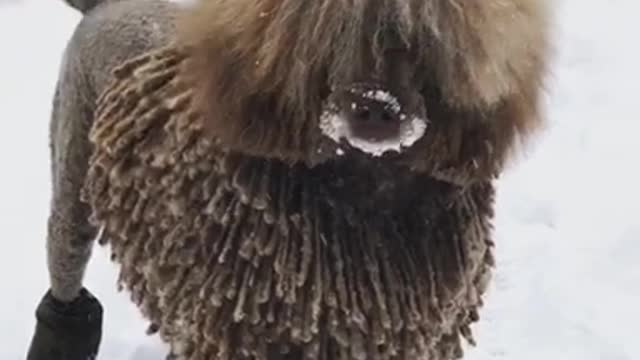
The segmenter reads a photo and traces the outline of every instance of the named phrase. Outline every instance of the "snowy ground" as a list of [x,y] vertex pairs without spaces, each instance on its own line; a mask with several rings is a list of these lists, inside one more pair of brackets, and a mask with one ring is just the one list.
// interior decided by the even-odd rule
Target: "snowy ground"
[[[640,344],[636,336],[640,313],[640,192],[636,186],[640,181],[639,101],[640,91],[640,48],[638,44],[640,4],[633,0],[553,0],[557,5],[557,57],[548,102],[549,128],[533,150],[501,181],[497,221],[498,271],[480,324],[476,328],[479,347],[469,351],[469,360],[640,360]],[[22,360],[34,325],[33,310],[46,286],[44,239],[49,194],[47,128],[52,92],[63,47],[80,16],[58,0],[0,1],[0,167],[0,284],[5,285],[0,292],[0,360]],[[101,360],[157,360],[164,353],[157,339],[144,336],[145,325],[125,295],[114,292],[115,272],[102,248],[97,250],[90,266],[87,282],[105,304],[106,314]]]

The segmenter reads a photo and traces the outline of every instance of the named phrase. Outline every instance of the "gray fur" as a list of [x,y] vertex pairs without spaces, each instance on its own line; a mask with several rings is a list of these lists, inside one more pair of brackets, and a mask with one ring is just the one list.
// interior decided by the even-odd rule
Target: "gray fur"
[[75,298],[81,288],[86,266],[89,260],[96,231],[88,222],[89,208],[80,200],[80,192],[87,169],[90,147],[88,135],[97,98],[107,84],[112,68],[121,62],[153,48],[166,44],[173,33],[173,17],[177,10],[177,5],[161,0],[125,0],[119,1],[101,0],[66,0],[70,5],[86,14],[77,27],[66,48],[54,96],[50,127],[50,142],[52,174],[52,195],[48,225],[47,245],[48,263],[52,294],[61,301],[69,301]]
[[90,11],[99,4],[104,2],[107,0],[65,0],[66,3],[70,6],[81,12],[83,14],[85,14]]

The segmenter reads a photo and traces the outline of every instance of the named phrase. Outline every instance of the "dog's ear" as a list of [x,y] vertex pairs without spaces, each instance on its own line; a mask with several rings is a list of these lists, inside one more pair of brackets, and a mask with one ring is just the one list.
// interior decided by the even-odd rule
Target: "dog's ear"
[[[282,39],[267,38],[265,34],[273,27],[279,27],[266,16],[280,1],[236,0],[232,1],[205,1],[189,7],[176,20],[176,42],[182,46],[188,58],[181,70],[181,79],[190,85],[193,93],[193,105],[202,113],[207,128],[223,146],[245,154],[266,157],[275,157],[288,162],[300,161],[310,153],[314,140],[310,139],[312,126],[307,126],[309,121],[318,118],[308,114],[309,109],[319,106],[302,106],[300,99],[318,86],[310,86],[308,81],[300,81],[295,84],[301,91],[292,96],[286,78],[291,70],[294,57],[288,49],[292,44]],[[272,58],[275,62],[268,72],[262,69],[267,58]],[[287,48],[269,49],[271,43],[287,43]],[[282,32],[290,37],[290,32]]]
[[421,42],[429,45],[419,49],[426,80],[423,94],[429,119],[431,123],[424,139],[413,148],[408,162],[410,166],[428,171],[435,170],[440,178],[462,180],[491,178],[500,173],[513,154],[544,126],[541,104],[551,53],[549,14],[549,2],[537,0],[513,0],[497,5],[496,1],[454,3],[446,0],[437,8],[438,16],[434,17],[427,12],[429,1],[421,2],[422,11],[417,13],[416,23],[426,28],[419,34],[427,34]]
[[427,27],[437,41],[432,42],[432,46],[421,48],[429,64],[435,68],[435,78],[443,95],[442,99],[453,107],[474,108],[486,108],[498,103],[509,96],[516,95],[528,96],[529,86],[541,87],[542,75],[546,70],[549,48],[549,2],[542,0],[515,0],[499,3],[493,0],[478,2],[462,2],[444,1],[438,8],[437,20],[427,12],[428,5],[424,5],[418,23]]

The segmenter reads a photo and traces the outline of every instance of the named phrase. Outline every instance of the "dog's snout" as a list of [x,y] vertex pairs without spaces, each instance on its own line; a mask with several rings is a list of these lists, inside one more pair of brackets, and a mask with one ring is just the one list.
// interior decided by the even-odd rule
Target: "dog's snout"
[[384,123],[390,124],[399,121],[400,121],[400,115],[393,111],[389,105],[387,104],[375,101],[367,101],[358,103],[354,102],[348,112],[349,121],[355,123],[385,124]]
[[344,109],[344,115],[353,134],[357,137],[369,140],[380,141],[397,136],[400,128],[401,114],[391,103],[360,96],[356,96],[356,98],[352,100],[347,109]]
[[319,126],[323,134],[339,144],[347,144],[362,151],[375,156],[379,156],[388,151],[400,152],[404,149],[411,146],[424,135],[427,124],[424,107],[414,94],[407,89],[400,88],[390,92],[387,87],[376,84],[357,83],[332,89],[331,95],[321,118]]

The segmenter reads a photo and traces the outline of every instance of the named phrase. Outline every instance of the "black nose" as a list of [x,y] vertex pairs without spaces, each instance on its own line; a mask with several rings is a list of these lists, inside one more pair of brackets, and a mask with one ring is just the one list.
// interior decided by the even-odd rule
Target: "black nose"
[[398,106],[395,102],[392,97],[388,96],[389,100],[374,98],[360,94],[352,94],[343,111],[344,116],[348,123],[353,136],[371,141],[381,141],[396,137],[399,133],[402,116]]

